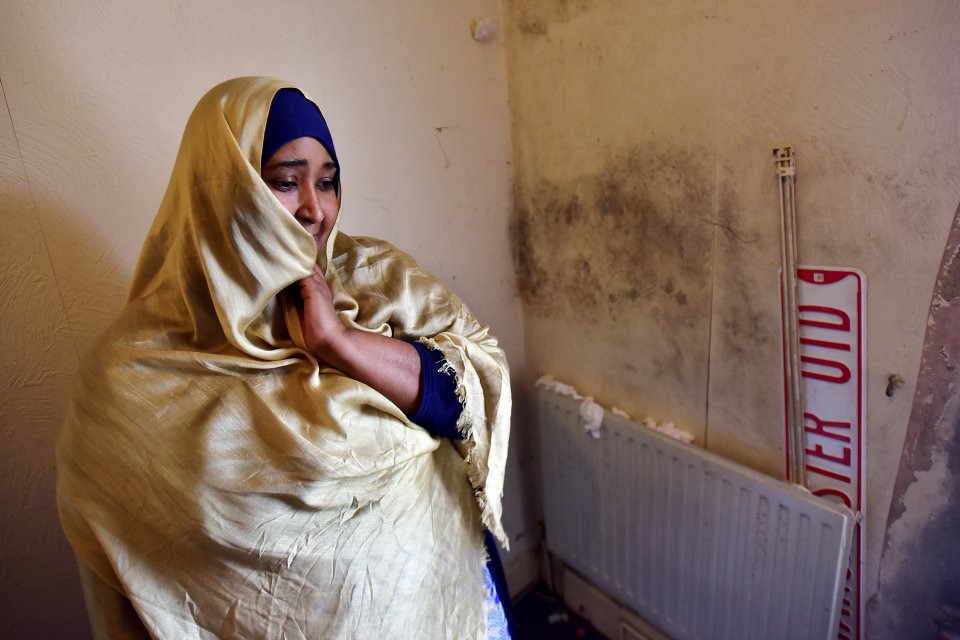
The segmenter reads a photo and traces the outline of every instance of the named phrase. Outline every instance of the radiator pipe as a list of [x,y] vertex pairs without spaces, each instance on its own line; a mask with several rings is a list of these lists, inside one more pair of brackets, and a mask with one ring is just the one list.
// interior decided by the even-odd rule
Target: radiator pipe
[[788,480],[800,485],[806,486],[805,461],[805,441],[803,423],[804,393],[801,371],[797,271],[797,228],[795,198],[795,180],[796,176],[795,157],[792,147],[786,146],[773,149],[779,186],[780,202],[781,285],[783,293],[783,307],[784,311],[786,375],[789,395],[788,428],[788,445],[790,452],[788,471]]

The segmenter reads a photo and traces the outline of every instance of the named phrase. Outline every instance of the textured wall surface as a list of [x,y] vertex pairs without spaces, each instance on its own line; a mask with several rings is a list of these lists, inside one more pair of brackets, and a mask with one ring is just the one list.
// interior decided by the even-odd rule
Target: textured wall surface
[[939,270],[931,304],[923,353],[904,450],[894,490],[886,536],[878,591],[868,606],[890,638],[937,637],[937,620],[954,633],[960,631],[960,519],[960,339],[960,212],[958,208]]
[[[708,449],[776,476],[783,477],[783,423],[778,288],[780,205],[770,149],[790,143],[798,154],[799,251],[802,264],[859,268],[867,275],[867,534],[865,599],[877,590],[886,523],[916,385],[932,288],[960,192],[960,120],[960,6],[950,0],[769,3],[753,0],[669,2],[506,0],[504,15],[516,179],[514,249],[525,312],[528,367],[576,385],[581,391],[636,415],[675,421]],[[918,521],[937,515],[938,503],[918,497],[905,506]],[[899,373],[907,384],[890,398],[885,394],[887,377]],[[878,617],[868,621],[868,637],[883,638],[886,629]]]
[[85,637],[89,635],[72,552],[60,531],[54,501],[55,470],[51,446],[61,416],[71,373],[76,369],[77,355],[45,237],[45,233],[18,148],[17,141],[5,103],[0,103],[0,298],[3,302],[0,314],[0,382],[3,400],[0,404],[0,437],[4,443],[0,471],[0,546],[3,555],[0,564],[0,599],[3,603],[0,636],[7,638]]
[[[471,37],[471,21],[484,16],[499,22],[499,4],[493,0],[452,3],[424,0],[392,5],[369,1],[348,3],[224,1],[128,3],[112,0],[45,3],[5,1],[0,28],[0,226],[0,286],[5,295],[0,315],[4,402],[0,409],[2,508],[0,519],[0,636],[5,638],[84,637],[86,630],[73,560],[59,530],[53,499],[54,474],[52,444],[77,358],[120,308],[139,248],[164,191],[187,116],[202,93],[219,81],[239,75],[274,75],[302,84],[325,108],[344,169],[343,227],[348,233],[382,236],[413,254],[455,288],[502,341],[518,381],[525,378],[521,310],[514,283],[508,238],[511,160],[503,46],[500,38],[481,44]],[[537,531],[523,496],[530,454],[524,452],[525,422],[517,419],[505,507],[507,526],[519,551],[536,542]]]

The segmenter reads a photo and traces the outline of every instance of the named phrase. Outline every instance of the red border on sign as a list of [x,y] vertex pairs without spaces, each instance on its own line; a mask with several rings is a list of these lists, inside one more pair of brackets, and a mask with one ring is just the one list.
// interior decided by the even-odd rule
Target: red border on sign
[[[857,313],[856,341],[858,352],[857,399],[856,432],[858,440],[858,459],[855,488],[856,502],[854,511],[862,513],[864,506],[864,480],[866,453],[866,444],[864,436],[864,377],[866,373],[866,355],[864,347],[865,286],[863,274],[859,270],[815,267],[799,267],[796,274],[800,280],[814,285],[825,284],[834,284],[852,276],[856,279],[857,289],[856,297]],[[852,560],[856,568],[855,593],[851,594],[856,613],[855,622],[856,628],[850,630],[852,637],[841,631],[838,638],[861,639],[863,624],[862,591],[864,546],[866,541],[862,518],[857,524],[855,530],[857,537]],[[785,438],[785,477],[792,482],[790,471],[790,405],[786,357],[782,361]],[[779,279],[781,307],[781,354],[786,354],[786,315],[783,308],[783,278],[781,273]]]

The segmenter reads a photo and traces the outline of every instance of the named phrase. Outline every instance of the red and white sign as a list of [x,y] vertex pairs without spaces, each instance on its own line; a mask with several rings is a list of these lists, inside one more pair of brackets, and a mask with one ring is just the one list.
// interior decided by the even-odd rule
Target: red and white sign
[[[804,386],[805,469],[808,487],[814,494],[845,505],[855,512],[863,513],[866,501],[864,496],[866,436],[865,405],[865,275],[857,269],[802,267],[798,269],[798,317],[802,382]],[[838,640],[860,640],[862,636],[863,612],[861,586],[865,540],[862,516],[855,529],[842,606]],[[787,474],[789,479],[790,459],[789,390],[784,382],[784,389],[787,442]]]

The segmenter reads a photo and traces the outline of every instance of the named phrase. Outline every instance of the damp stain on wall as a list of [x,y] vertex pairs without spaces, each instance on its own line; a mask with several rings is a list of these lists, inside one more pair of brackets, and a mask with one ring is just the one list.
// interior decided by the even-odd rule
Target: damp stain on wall
[[780,323],[769,316],[769,298],[776,283],[776,273],[771,273],[768,281],[762,282],[754,275],[756,271],[743,266],[757,262],[758,257],[778,249],[772,239],[764,241],[757,228],[750,229],[741,218],[742,213],[736,205],[737,200],[730,191],[722,192],[719,202],[716,224],[720,234],[717,250],[723,255],[723,265],[715,269],[715,277],[724,297],[721,309],[714,308],[714,322],[718,322],[719,326],[714,335],[721,340],[725,348],[724,354],[742,363],[769,358],[769,345],[779,341],[776,330]]
[[548,35],[548,23],[568,23],[591,9],[593,2],[589,0],[550,0],[550,2],[535,2],[519,3],[512,9],[519,13],[517,23],[520,33],[526,36],[540,37]]
[[710,268],[715,227],[715,182],[713,169],[698,149],[641,146],[611,158],[597,171],[560,184],[541,179],[518,182],[515,193],[512,238],[518,286],[522,298],[536,313],[560,314],[580,321],[615,320],[643,311],[659,323],[692,328],[709,310],[701,304],[710,285]]
[[547,27],[547,23],[541,19],[535,18],[527,18],[518,23],[518,31],[525,36],[539,37],[546,36],[548,32]]

